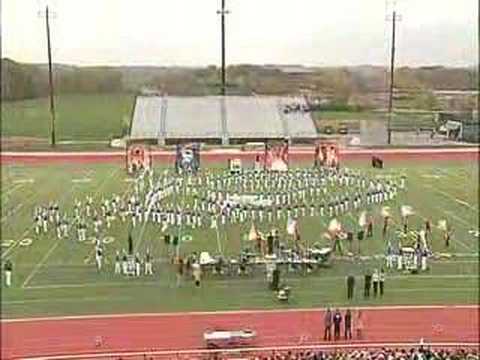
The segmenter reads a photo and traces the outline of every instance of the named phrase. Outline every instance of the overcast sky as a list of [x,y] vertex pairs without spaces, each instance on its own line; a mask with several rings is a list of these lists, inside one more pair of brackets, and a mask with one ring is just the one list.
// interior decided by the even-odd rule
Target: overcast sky
[[[44,21],[37,13],[47,1],[56,14],[51,24],[54,62],[83,65],[105,64],[112,65],[128,64],[143,65],[178,65],[193,66],[220,63],[220,20],[216,12],[221,0],[2,0],[2,56],[25,62],[46,62],[46,45]],[[391,22],[386,21],[386,14],[391,11],[391,2],[383,0],[225,0],[231,13],[227,19],[227,63],[333,65],[388,64]],[[402,18],[398,25],[397,58],[399,65],[424,65],[439,64],[455,66],[471,65],[478,62],[478,0],[397,0],[397,9]]]

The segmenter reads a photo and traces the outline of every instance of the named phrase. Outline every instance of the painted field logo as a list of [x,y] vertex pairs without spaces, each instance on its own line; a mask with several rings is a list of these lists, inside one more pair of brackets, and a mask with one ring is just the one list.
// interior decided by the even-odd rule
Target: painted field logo
[[33,241],[33,240],[29,238],[26,238],[22,240],[19,243],[19,245],[22,247],[26,247],[32,245]]
[[1,243],[1,247],[4,248],[8,248],[14,245],[14,240],[3,240]]
[[193,241],[193,236],[189,234],[188,234],[181,236],[181,242],[185,243],[189,243]]

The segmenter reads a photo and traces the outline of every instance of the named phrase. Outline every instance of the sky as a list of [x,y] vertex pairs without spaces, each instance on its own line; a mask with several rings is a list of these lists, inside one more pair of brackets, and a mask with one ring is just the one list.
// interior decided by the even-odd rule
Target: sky
[[[227,63],[278,64],[300,64],[316,66],[388,65],[392,23],[386,17],[395,8],[401,17],[397,27],[397,65],[404,66],[443,65],[448,66],[468,66],[478,63],[478,0],[397,0],[395,6],[391,0],[226,0],[229,13],[226,20],[227,46]],[[220,17],[216,12],[220,5],[220,0],[2,0],[1,13],[2,57],[8,57],[21,62],[47,62],[45,20],[40,12],[47,3],[54,13],[51,25],[54,62],[81,65],[120,65],[201,66],[220,63]]]

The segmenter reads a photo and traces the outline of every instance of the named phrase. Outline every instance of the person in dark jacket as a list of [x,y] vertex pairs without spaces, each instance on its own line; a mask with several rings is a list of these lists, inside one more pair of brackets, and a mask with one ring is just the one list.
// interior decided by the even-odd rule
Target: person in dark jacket
[[349,339],[350,341],[352,338],[352,315],[350,309],[347,309],[344,318],[344,336],[345,340]]
[[327,341],[331,341],[331,336],[332,318],[332,313],[330,309],[331,308],[327,308],[324,318],[324,340]]
[[340,329],[342,320],[342,316],[339,310],[337,308],[333,317],[334,331],[334,340],[336,341],[340,339]]
[[368,270],[367,271],[365,274],[364,281],[364,298],[369,298],[370,294],[370,290],[371,286],[372,276]]
[[347,276],[347,299],[349,300],[353,299],[355,283],[355,277],[351,274]]

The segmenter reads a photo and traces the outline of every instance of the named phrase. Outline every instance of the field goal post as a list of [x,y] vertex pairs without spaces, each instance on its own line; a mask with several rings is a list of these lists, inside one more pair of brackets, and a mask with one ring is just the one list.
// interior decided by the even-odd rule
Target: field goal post
[[145,170],[150,170],[152,167],[152,155],[150,146],[145,144],[137,143],[127,143],[126,150],[126,169],[128,174],[132,175],[140,171]]

